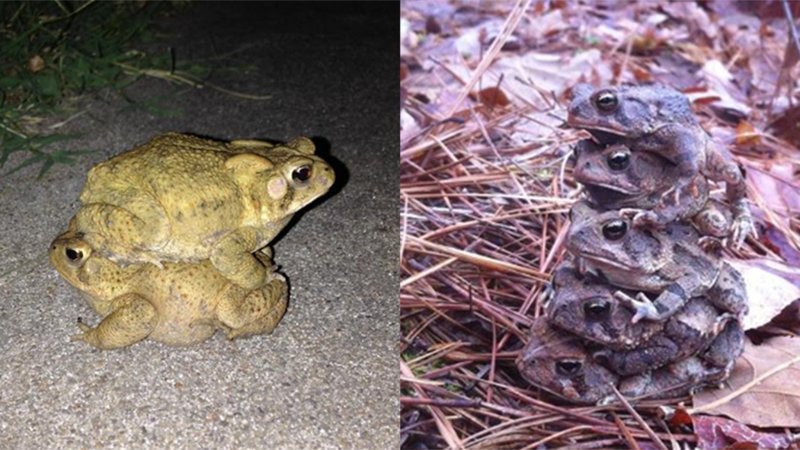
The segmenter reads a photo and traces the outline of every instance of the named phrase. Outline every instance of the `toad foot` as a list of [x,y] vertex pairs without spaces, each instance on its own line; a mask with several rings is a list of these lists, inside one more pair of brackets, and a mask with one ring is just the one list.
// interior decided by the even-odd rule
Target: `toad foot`
[[655,306],[649,298],[642,292],[637,293],[636,298],[631,297],[623,292],[619,291],[615,291],[614,296],[636,311],[630,322],[632,323],[636,323],[642,319],[655,320],[659,315]]

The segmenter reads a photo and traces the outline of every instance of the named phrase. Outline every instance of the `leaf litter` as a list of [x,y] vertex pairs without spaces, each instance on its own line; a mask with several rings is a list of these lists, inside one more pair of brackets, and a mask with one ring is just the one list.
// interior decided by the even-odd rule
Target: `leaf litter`
[[[790,30],[780,2],[643,2],[630,5],[619,2],[530,1],[498,2],[414,0],[401,2],[401,394],[401,436],[403,448],[726,448],[787,448],[800,442],[797,373],[800,283],[800,214],[798,112],[798,64],[788,60]],[[579,82],[602,84],[652,82],[667,83],[689,94],[702,123],[718,143],[727,146],[745,171],[759,235],[739,250],[726,250],[726,256],[745,275],[750,301],[749,334],[759,345],[749,343],[732,377],[721,390],[707,390],[679,399],[624,401],[592,407],[570,405],[524,383],[513,363],[533,319],[541,314],[541,294],[552,271],[565,255],[563,243],[571,205],[581,194],[571,176],[570,147],[586,135],[563,126],[570,87]]]

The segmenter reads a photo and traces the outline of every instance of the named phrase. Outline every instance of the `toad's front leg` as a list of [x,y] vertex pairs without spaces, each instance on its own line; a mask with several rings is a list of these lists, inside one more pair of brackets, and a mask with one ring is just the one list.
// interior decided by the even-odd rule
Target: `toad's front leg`
[[620,216],[629,219],[634,227],[639,228],[661,228],[666,222],[661,220],[659,216],[656,212],[650,210],[635,208],[621,208],[619,211]]
[[687,298],[684,290],[679,284],[675,283],[666,288],[654,301],[649,299],[644,293],[640,292],[633,298],[621,291],[615,291],[614,296],[632,308],[635,312],[630,323],[637,323],[639,320],[644,319],[661,322],[669,318],[686,302]]
[[114,300],[114,310],[104,318],[97,327],[93,328],[85,324],[78,322],[83,333],[72,336],[72,340],[81,340],[97,348],[106,350],[124,347],[145,339],[155,328],[157,321],[156,310],[148,301],[136,294],[127,294]]
[[266,271],[264,266],[252,253],[259,246],[259,232],[253,227],[243,227],[230,233],[218,241],[211,252],[210,261],[220,272],[224,276],[239,286],[247,290],[253,290],[261,287],[265,280]]
[[621,291],[616,291],[614,294],[615,297],[633,309],[635,313],[631,320],[631,323],[636,323],[642,319],[655,320],[659,317],[658,311],[652,301],[643,293],[637,293],[636,298],[632,297]]

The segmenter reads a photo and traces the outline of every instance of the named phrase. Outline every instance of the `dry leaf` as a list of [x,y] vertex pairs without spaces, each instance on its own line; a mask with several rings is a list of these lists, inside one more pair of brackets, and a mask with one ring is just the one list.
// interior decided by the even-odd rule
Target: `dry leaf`
[[785,434],[757,432],[740,423],[725,418],[704,416],[695,416],[694,421],[694,427],[698,440],[698,447],[704,450],[741,449],[749,448],[756,449],[788,449],[792,442],[790,438]]
[[29,59],[28,64],[28,69],[30,72],[35,73],[41,70],[45,67],[45,61],[40,55],[35,55]]
[[477,95],[472,94],[471,96],[474,100],[475,97],[484,105],[491,109],[498,107],[504,107],[510,104],[510,101],[501,89],[494,87],[491,87],[480,90]]
[[746,342],[744,353],[738,360],[731,376],[723,389],[705,389],[693,395],[694,407],[688,411],[693,415],[699,412],[726,416],[743,423],[760,427],[800,427],[800,337],[776,337],[759,346]]
[[[481,88],[500,86],[511,102],[518,106],[536,104],[543,108],[549,107],[535,91],[560,95],[573,85],[583,76],[589,76],[595,71],[608,66],[601,63],[602,53],[593,49],[574,56],[528,52],[523,55],[505,55],[494,62],[490,68],[483,74]],[[471,72],[461,64],[447,66],[459,79],[468,80]],[[610,71],[602,77],[610,79]]]
[[736,144],[740,146],[755,145],[759,143],[761,139],[759,134],[756,130],[752,124],[746,121],[740,121],[736,128],[736,136],[735,140]]
[[800,215],[800,189],[795,178],[793,166],[789,163],[781,164],[776,163],[765,170],[754,167],[745,174],[757,193],[761,196],[768,207],[778,215],[778,219],[782,221],[785,228],[789,229],[789,217]]
[[797,250],[783,231],[769,223],[765,223],[763,227],[763,232],[759,236],[759,241],[781,257],[791,266],[800,267],[800,251]]
[[795,106],[792,108],[788,109],[778,116],[776,120],[769,125],[769,129],[773,132],[775,136],[786,140],[796,146],[800,146],[800,106]]
[[787,306],[800,297],[800,270],[775,261],[763,259],[755,259],[751,260],[732,260],[726,261],[742,274],[745,284],[749,306],[749,311],[743,320],[745,330],[757,328],[769,322]]
[[705,79],[709,86],[709,90],[720,97],[720,100],[714,105],[718,108],[732,110],[739,112],[742,116],[748,116],[752,109],[734,96],[743,96],[739,90],[733,83],[734,77],[719,59],[713,59],[704,64],[699,73]]

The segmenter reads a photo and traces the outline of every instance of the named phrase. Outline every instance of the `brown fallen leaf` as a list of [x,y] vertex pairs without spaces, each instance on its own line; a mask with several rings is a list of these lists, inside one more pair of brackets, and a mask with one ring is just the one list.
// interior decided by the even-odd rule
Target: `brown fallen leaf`
[[470,97],[479,101],[486,106],[491,109],[498,107],[504,107],[510,104],[508,97],[505,94],[500,88],[493,87],[489,87],[479,91],[476,95],[471,93]]
[[746,175],[755,191],[754,195],[761,197],[770,210],[777,214],[777,219],[781,221],[784,228],[789,229],[790,217],[796,216],[800,210],[800,185],[794,176],[795,168],[793,163],[780,163],[775,162],[768,167],[761,168],[754,166],[749,166]]
[[769,130],[777,137],[785,140],[796,146],[800,146],[800,122],[800,105],[788,109],[777,116],[776,120],[769,124]]
[[761,138],[758,132],[751,123],[743,120],[739,122],[736,128],[736,140],[735,138],[736,145],[741,146],[755,145],[760,143]]
[[707,416],[697,416],[693,418],[695,433],[698,439],[697,447],[704,450],[741,449],[749,448],[756,449],[786,449],[792,445],[792,439],[784,433],[767,433],[754,431],[745,425],[729,419]]
[[769,322],[787,306],[800,297],[800,270],[776,261],[764,259],[754,259],[750,260],[732,260],[726,261],[743,275],[750,310],[743,320],[743,325],[745,330],[757,328]]
[[693,396],[694,407],[687,411],[691,414],[704,413],[727,416],[739,422],[760,427],[800,427],[800,337],[776,337],[759,346],[746,342],[744,353],[738,360],[731,376],[723,389],[708,389],[697,392]]
[[769,223],[763,223],[763,232],[759,233],[758,241],[764,245],[784,259],[790,266],[796,267],[800,267],[800,252],[794,247],[784,231]]
[[38,55],[34,55],[29,59],[28,64],[28,70],[33,73],[35,73],[41,70],[45,67],[45,62],[42,57]]

